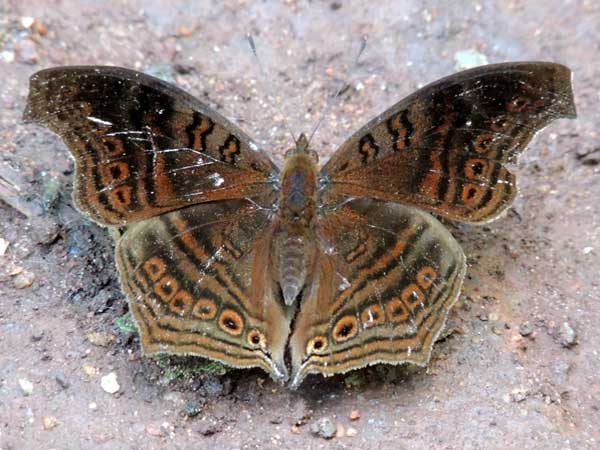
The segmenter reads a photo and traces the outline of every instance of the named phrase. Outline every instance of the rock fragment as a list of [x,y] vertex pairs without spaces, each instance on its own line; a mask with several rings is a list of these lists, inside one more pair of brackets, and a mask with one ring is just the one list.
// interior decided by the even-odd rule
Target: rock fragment
[[87,340],[92,344],[96,346],[104,347],[108,347],[116,338],[112,334],[99,332],[91,332],[86,335]]
[[23,289],[31,286],[35,280],[35,276],[32,272],[24,271],[14,277],[13,282],[14,286],[18,289]]
[[331,439],[336,436],[337,427],[329,417],[324,417],[311,424],[310,429],[311,433],[316,436],[326,439]]
[[27,379],[25,378],[20,378],[19,380],[18,378],[18,383],[21,390],[24,395],[27,396],[31,395],[33,392],[33,383]]
[[565,348],[569,348],[577,344],[577,333],[574,327],[570,322],[566,321],[560,327],[558,331],[558,338],[561,345]]
[[530,322],[523,322],[519,327],[519,334],[524,337],[530,336],[533,332],[534,331],[533,327]]
[[67,389],[69,386],[70,385],[65,376],[62,372],[57,372],[55,375],[55,379],[59,386],[63,389]]
[[55,428],[55,427],[59,425],[59,422],[57,418],[53,416],[44,416],[42,419],[43,428],[45,431],[49,431]]
[[111,372],[101,378],[101,386],[104,391],[111,394],[114,394],[120,390],[120,386],[117,380],[117,376],[115,372]]

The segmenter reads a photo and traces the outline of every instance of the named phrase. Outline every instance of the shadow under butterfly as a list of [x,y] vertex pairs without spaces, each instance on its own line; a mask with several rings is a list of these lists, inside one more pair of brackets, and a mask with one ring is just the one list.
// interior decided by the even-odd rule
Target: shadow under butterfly
[[504,165],[521,153],[537,131],[555,119],[576,117],[569,68],[549,62],[515,62],[478,67],[438,80],[407,97],[354,133],[319,171],[317,157],[303,134],[286,154],[282,171],[235,125],[182,90],[153,77],[124,68],[93,66],[56,67],[33,74],[24,120],[44,125],[62,138],[76,161],[74,200],[80,210],[100,225],[127,228],[115,247],[121,284],[139,329],[143,352],[199,355],[236,367],[261,367],[275,379],[296,387],[311,373],[330,375],[378,363],[427,365],[433,346],[459,293],[466,270],[465,255],[453,237],[429,212],[456,221],[478,224],[492,221],[508,208],[516,194],[515,176]]

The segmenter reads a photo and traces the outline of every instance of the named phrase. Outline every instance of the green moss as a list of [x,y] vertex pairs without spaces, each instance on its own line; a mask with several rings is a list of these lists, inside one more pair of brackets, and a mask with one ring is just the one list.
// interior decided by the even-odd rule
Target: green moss
[[366,380],[364,370],[358,370],[351,373],[344,378],[344,382],[347,387],[359,388],[366,384]]
[[163,354],[153,356],[153,359],[159,367],[163,370],[164,374],[163,382],[168,383],[175,380],[180,380],[193,377],[201,374],[222,375],[226,374],[229,369],[219,362],[201,358],[179,357]]
[[123,333],[129,333],[136,332],[137,329],[131,313],[127,313],[122,316],[116,319],[115,324],[119,330]]

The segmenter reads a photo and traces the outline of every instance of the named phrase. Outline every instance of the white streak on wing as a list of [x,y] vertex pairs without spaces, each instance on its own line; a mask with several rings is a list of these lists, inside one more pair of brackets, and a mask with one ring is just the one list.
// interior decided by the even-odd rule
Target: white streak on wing
[[216,260],[221,258],[221,255],[223,250],[223,246],[220,246],[216,252],[209,258],[204,266],[200,268],[199,269],[202,275],[200,277],[197,281],[197,283],[202,283],[206,275],[207,270],[211,267]]
[[96,117],[91,116],[87,116],[87,119],[93,122],[100,124],[101,125],[110,126],[114,125],[111,122],[100,119]]
[[101,193],[110,190],[111,190],[118,185],[112,183],[107,185],[101,189],[100,189],[96,192]]
[[168,173],[176,173],[184,170],[195,169],[203,166],[210,165],[214,164],[214,162],[200,162],[202,163],[192,164],[194,165],[185,166],[170,170]]
[[208,176],[208,179],[212,182],[215,187],[218,187],[222,185],[225,181],[221,176],[219,173],[215,172]]
[[350,287],[351,285],[347,278],[343,276],[340,275],[342,279],[342,280],[338,288],[341,292],[342,291]]
[[146,131],[121,131],[117,132],[108,133],[104,136],[110,136],[129,135],[135,135],[146,134]]

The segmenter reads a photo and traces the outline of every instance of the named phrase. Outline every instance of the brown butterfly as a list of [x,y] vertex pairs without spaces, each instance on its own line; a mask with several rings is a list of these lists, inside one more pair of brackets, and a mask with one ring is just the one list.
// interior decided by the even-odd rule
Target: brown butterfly
[[24,119],[45,125],[64,140],[76,162],[74,198],[78,208],[100,225],[126,228],[115,249],[121,282],[138,325],[144,352],[200,355],[236,367],[261,367],[277,380],[289,379],[287,363],[291,366],[291,386],[296,387],[310,373],[329,375],[378,363],[427,365],[434,342],[459,294],[466,268],[464,253],[452,236],[429,212],[461,222],[482,223],[493,220],[509,207],[516,193],[515,176],[504,166],[524,149],[535,133],[556,118],[576,116],[568,67],[546,62],[517,62],[480,67],[455,74],[422,88],[378,116],[348,139],[321,170],[304,134],[288,152],[281,172],[241,129],[182,90],[151,76],[117,67],[57,67],[33,74]]

